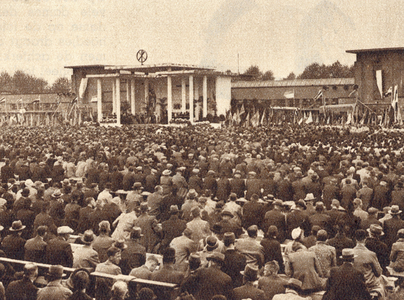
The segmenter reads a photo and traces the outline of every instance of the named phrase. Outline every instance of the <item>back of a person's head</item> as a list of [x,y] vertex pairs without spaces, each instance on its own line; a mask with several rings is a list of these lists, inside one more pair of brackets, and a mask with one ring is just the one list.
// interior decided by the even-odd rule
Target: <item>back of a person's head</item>
[[355,237],[357,241],[364,241],[366,239],[367,235],[366,231],[362,229],[360,229],[355,232]]
[[175,261],[175,254],[176,252],[174,248],[170,247],[168,247],[163,253],[163,263],[174,263]]
[[138,294],[138,298],[144,300],[152,300],[156,299],[156,295],[154,293],[150,288],[145,287],[141,289]]
[[43,225],[42,225],[38,227],[37,230],[37,234],[40,236],[44,236],[46,234],[47,230],[47,226]]
[[90,280],[89,274],[84,270],[80,270],[73,274],[71,279],[72,281],[74,290],[82,290],[87,288],[89,284]]
[[111,290],[113,296],[117,298],[118,299],[124,299],[128,291],[128,287],[126,283],[123,281],[118,281],[114,283]]

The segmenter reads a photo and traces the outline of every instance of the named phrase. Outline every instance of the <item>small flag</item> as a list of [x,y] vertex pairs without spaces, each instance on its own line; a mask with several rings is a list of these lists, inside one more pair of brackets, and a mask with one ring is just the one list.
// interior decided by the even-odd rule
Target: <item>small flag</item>
[[4,97],[0,99],[0,104],[5,103],[6,102],[6,98]]
[[389,88],[384,94],[385,97],[391,95],[393,92],[393,87],[392,86],[390,87]]
[[322,97],[323,97],[323,91],[321,88],[317,94],[313,99],[316,101]]
[[246,113],[244,106],[244,104],[243,104],[240,110],[239,115],[241,116],[245,113]]
[[295,97],[294,92],[295,91],[287,91],[284,93],[284,97],[288,99],[293,99]]

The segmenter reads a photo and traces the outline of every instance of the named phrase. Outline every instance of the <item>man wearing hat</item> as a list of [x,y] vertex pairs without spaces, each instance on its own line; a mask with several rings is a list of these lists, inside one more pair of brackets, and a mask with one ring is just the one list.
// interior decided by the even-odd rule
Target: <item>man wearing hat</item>
[[264,253],[264,262],[274,261],[273,260],[277,261],[278,265],[278,269],[279,269],[281,273],[284,273],[284,263],[282,255],[281,246],[278,240],[277,239],[278,231],[276,226],[275,225],[271,225],[263,238],[260,243],[263,247]]
[[179,212],[180,212],[177,205],[171,205],[170,208],[170,218],[162,223],[162,237],[161,246],[163,251],[171,242],[174,238],[181,236],[182,232],[185,230],[186,226],[186,221],[179,218]]
[[188,180],[188,185],[189,189],[195,189],[198,194],[201,194],[203,189],[203,182],[199,174],[200,173],[199,169],[196,169],[196,168],[192,170],[192,173]]
[[323,202],[320,201],[315,204],[315,212],[313,215],[309,216],[309,221],[311,228],[315,225],[317,225],[328,232],[332,231],[331,230],[331,218],[325,211],[325,207]]
[[55,238],[49,241],[46,250],[46,260],[48,264],[55,265],[61,265],[65,267],[72,267],[73,263],[73,255],[71,245],[67,241],[70,235],[74,232],[70,227],[66,226],[61,226],[57,228],[57,232],[58,236]]
[[140,240],[143,235],[140,227],[133,227],[130,233],[130,240],[126,241],[127,247],[122,250],[120,265],[123,274],[128,275],[132,269],[137,268],[143,265],[146,261],[146,248],[140,244]]
[[299,227],[305,229],[303,230],[308,231],[310,224],[309,226],[309,221],[308,216],[305,210],[306,209],[306,205],[304,200],[303,199],[299,199],[296,203],[294,208],[292,208],[292,211],[288,214],[286,219],[287,233],[287,237],[290,238],[292,230]]
[[263,228],[264,232],[267,232],[269,227],[272,225],[276,226],[278,230],[278,239],[281,243],[285,240],[286,236],[286,218],[284,214],[282,213],[282,209],[283,201],[279,199],[276,199],[273,203],[273,209],[265,213],[264,220]]
[[240,287],[243,283],[243,277],[240,272],[245,269],[246,263],[246,257],[237,250],[235,248],[235,234],[232,232],[225,232],[224,235],[223,241],[225,249],[224,255],[225,254],[224,262],[223,266],[221,270],[231,277],[233,284],[233,288]]
[[211,197],[213,200],[216,196],[217,190],[217,185],[216,174],[214,170],[209,170],[207,173],[205,178],[204,179],[204,183],[203,187],[205,190],[208,189],[211,191]]
[[372,298],[366,288],[364,275],[360,271],[355,268],[353,264],[355,257],[354,249],[346,248],[342,250],[342,254],[341,258],[343,263],[340,267],[332,268],[330,272],[330,276],[327,282],[326,288],[326,292],[323,297],[323,300],[369,300]]
[[[221,233],[232,232],[235,234],[236,238],[237,238],[242,234],[243,230],[241,226],[234,220],[233,215],[229,210],[223,210],[221,213],[221,219],[222,220],[217,223],[221,228]],[[217,203],[220,204],[220,203],[221,202]]]
[[392,245],[396,240],[398,230],[404,228],[404,220],[401,219],[401,215],[402,211],[399,207],[398,205],[392,205],[390,210],[390,214],[392,218],[385,220],[383,225],[384,229],[385,236],[384,237],[384,241],[389,248],[390,249]]
[[47,286],[39,290],[37,294],[37,300],[60,299],[67,299],[73,294],[71,290],[64,286],[61,282],[64,274],[63,266],[59,265],[51,265],[47,274],[49,283],[48,282]]
[[221,270],[224,261],[225,255],[219,252],[214,252],[207,257],[209,264],[207,268],[200,268],[191,276],[186,279],[181,286],[182,290],[192,293],[196,300],[211,300],[214,295],[224,295],[228,299],[233,299],[233,286],[231,277],[226,274]]
[[10,258],[20,260],[24,260],[24,247],[26,240],[21,237],[22,232],[26,226],[22,224],[23,223],[19,220],[13,222],[11,227],[9,228],[10,234],[4,238],[1,244],[2,248],[9,259]]
[[366,240],[365,247],[371,251],[375,252],[379,262],[384,272],[386,271],[386,267],[390,264],[389,257],[390,251],[386,244],[382,241],[381,240],[381,236],[385,235],[384,234],[383,229],[380,225],[373,224],[367,229],[369,236]]
[[245,267],[244,271],[240,271],[242,272],[244,285],[240,287],[235,288],[233,291],[234,297],[233,299],[237,300],[241,300],[249,298],[252,300],[261,300],[266,299],[264,291],[255,287],[254,282],[258,280],[258,267],[254,265],[248,264]]
[[73,268],[83,268],[87,269],[90,273],[94,271],[96,266],[100,263],[98,253],[93,249],[91,245],[94,240],[94,234],[91,229],[84,232],[83,236],[80,237],[80,241],[84,244],[83,247],[79,247],[74,251],[73,256]]
[[230,181],[230,189],[231,193],[235,193],[237,196],[237,198],[242,198],[244,197],[245,187],[245,181],[242,177],[241,172],[238,170],[236,170],[234,174],[232,179]]
[[141,231],[143,235],[140,240],[140,242],[146,249],[147,253],[155,253],[154,248],[157,244],[159,240],[159,236],[157,234],[161,232],[161,228],[157,221],[155,216],[151,216],[148,214],[149,208],[146,202],[140,203],[140,214],[136,220],[134,220],[133,225],[141,228]]

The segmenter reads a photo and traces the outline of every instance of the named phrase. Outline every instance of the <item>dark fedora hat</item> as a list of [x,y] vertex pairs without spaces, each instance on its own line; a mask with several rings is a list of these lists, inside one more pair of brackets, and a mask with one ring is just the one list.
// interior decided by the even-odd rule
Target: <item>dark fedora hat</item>
[[92,230],[86,230],[83,235],[80,239],[83,243],[87,245],[91,244],[94,240],[94,234]]
[[247,264],[245,267],[244,271],[239,272],[247,279],[245,280],[252,281],[256,281],[258,276],[258,267],[254,265],[250,264]]

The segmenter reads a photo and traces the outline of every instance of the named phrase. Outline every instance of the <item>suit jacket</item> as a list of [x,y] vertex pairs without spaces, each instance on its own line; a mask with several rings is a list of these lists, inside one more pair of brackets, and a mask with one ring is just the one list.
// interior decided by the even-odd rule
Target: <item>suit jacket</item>
[[24,277],[24,278],[20,280],[12,281],[8,286],[6,290],[6,299],[21,300],[35,300],[37,297],[38,288],[34,286],[34,285],[29,278]]
[[186,290],[193,290],[193,295],[196,300],[211,300],[214,295],[223,295],[227,297],[227,299],[233,299],[233,288],[232,281],[231,277],[215,267],[210,267],[206,268],[200,268],[192,275],[185,280],[182,287]]
[[33,238],[26,241],[25,246],[25,251],[24,260],[42,263],[46,262],[45,258],[46,250],[47,243],[39,236],[37,236]]
[[261,222],[263,218],[263,205],[260,203],[256,201],[251,201],[246,203],[245,203],[243,207],[243,211],[242,224],[244,228],[248,228],[252,225],[258,225],[261,229]]
[[404,228],[404,221],[399,218],[394,218],[394,217],[385,221],[384,222],[384,233],[385,233],[384,237],[384,241],[389,248],[391,248],[392,244],[397,240],[397,233],[399,229]]
[[262,300],[266,299],[264,291],[261,290],[255,287],[250,283],[248,283],[244,285],[233,290],[233,299],[236,300],[241,300],[249,298],[252,300]]
[[61,237],[56,237],[48,242],[48,245],[46,251],[46,259],[48,264],[55,265],[61,265],[67,267],[72,267],[73,263],[73,255],[71,245]]
[[274,295],[279,294],[281,294],[285,292],[284,284],[288,283],[287,282],[287,280],[280,277],[281,276],[275,275],[272,275],[268,276],[264,276],[259,278],[258,284],[258,288],[264,291],[267,300],[268,299],[272,299]]
[[78,221],[77,232],[82,233],[87,230],[91,228],[91,225],[89,221],[89,215],[95,210],[91,207],[89,206],[85,206],[87,207],[84,207],[79,210],[79,219]]
[[48,283],[48,285],[44,288],[39,290],[37,300],[46,300],[50,299],[55,300],[64,300],[68,298],[69,296],[73,294],[71,290],[61,284],[60,282],[56,281],[52,281]]
[[230,180],[230,190],[231,192],[236,194],[238,199],[244,197],[244,192],[246,187],[245,184],[245,180],[241,178],[234,178]]
[[245,255],[244,255],[235,249],[227,249],[224,253],[225,255],[224,264],[222,268],[222,271],[231,277],[233,282],[233,288],[235,288],[241,286],[243,282],[243,277],[241,273],[240,272],[244,270],[246,263],[246,259]]
[[146,248],[137,242],[132,240],[130,240],[126,242],[127,246],[127,248],[122,251],[120,265],[123,274],[128,275],[131,271],[132,269],[137,268],[145,264],[146,260]]
[[78,248],[74,251],[73,258],[73,268],[85,268],[91,272],[94,271],[96,266],[100,263],[98,254],[92,247],[88,245],[84,245],[83,247]]
[[371,299],[370,295],[367,291],[365,283],[365,278],[361,272],[354,268],[353,264],[345,262],[340,267],[332,268],[330,272],[330,277],[327,282],[325,295],[323,296],[323,300],[369,300]]
[[108,257],[107,256],[107,251],[109,247],[111,247],[114,242],[114,240],[110,237],[106,235],[100,235],[95,238],[92,244],[93,249],[98,252],[99,258],[99,259],[101,263],[106,261]]
[[16,259],[20,260],[24,260],[24,247],[26,240],[15,234],[11,234],[7,236],[6,236],[2,242],[1,245],[2,248],[6,254],[8,258]]
[[286,236],[286,218],[284,214],[280,211],[274,209],[274,210],[269,211],[265,214],[264,221],[263,229],[265,233],[271,225],[275,225],[277,227],[278,231],[278,239],[281,243],[285,240]]
[[182,232],[185,230],[186,226],[186,221],[184,220],[179,219],[177,215],[172,215],[169,220],[163,222],[162,225],[162,231],[163,235],[162,246],[168,246],[175,237],[181,236]]
[[364,276],[366,285],[368,290],[380,288],[380,282],[379,278],[382,274],[382,269],[378,261],[377,257],[375,253],[369,250],[362,244],[357,244],[354,248],[354,254],[358,256],[354,260],[354,267],[360,271]]
[[[180,271],[174,270],[173,266],[169,265],[164,265],[163,263],[163,267],[159,270],[153,272],[150,279],[155,281],[168,282],[168,283],[181,284],[184,278],[184,273]],[[168,289],[162,288],[155,288],[153,289],[157,297],[157,299],[162,300],[169,300],[173,298],[171,293],[173,292]]]
[[279,242],[275,239],[271,238],[263,238],[265,239],[261,240],[261,245],[263,246],[264,256],[264,263],[274,260],[278,262],[280,268],[279,270],[282,274],[284,271],[284,264],[281,250],[281,246]]
[[261,189],[263,185],[261,179],[257,179],[253,178],[255,179],[247,179],[246,182],[246,194],[245,198],[250,201],[250,197],[254,194],[258,194],[256,195],[261,196]]
[[[95,298],[98,300],[109,300],[111,297],[111,290],[113,283],[113,279],[98,277],[97,276],[96,283],[96,289]],[[108,260],[106,262],[98,264],[95,270],[95,271],[112,275],[119,275],[121,274],[121,270],[119,266],[117,266]]]

